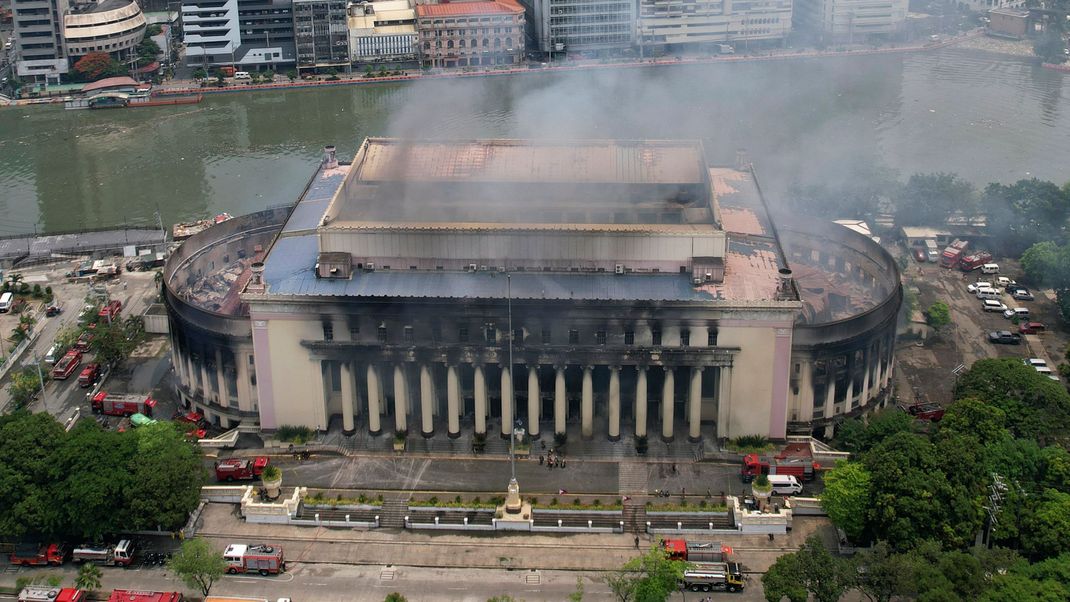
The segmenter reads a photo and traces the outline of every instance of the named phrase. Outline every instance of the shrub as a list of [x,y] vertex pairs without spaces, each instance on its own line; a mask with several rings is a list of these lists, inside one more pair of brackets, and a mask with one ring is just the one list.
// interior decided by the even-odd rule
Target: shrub
[[35,298],[42,298],[44,294],[40,284],[33,284],[32,295]]
[[462,499],[460,495],[456,495],[454,499],[454,501],[456,504],[460,504],[462,503]]
[[362,504],[366,503],[368,498],[365,494],[361,493],[358,497],[357,499],[358,503]]
[[472,500],[473,505],[474,504],[480,504],[481,502],[481,498],[478,496]]
[[44,290],[46,295],[51,296],[53,295],[53,291],[51,286],[46,286]]
[[24,282],[20,284],[19,293],[22,294],[29,294],[30,290],[30,284]]
[[769,442],[766,436],[755,434],[751,435],[745,435],[737,437],[735,440],[736,445],[740,447],[765,447]]
[[592,506],[597,507],[601,506],[601,502],[600,499],[596,499],[592,501]]
[[305,426],[284,425],[280,425],[276,432],[276,438],[282,441],[300,445],[312,439],[314,434],[311,429]]
[[582,505],[582,501],[578,498],[577,498],[573,500],[572,504],[575,506],[580,506]]
[[538,504],[538,499],[539,498],[533,497],[529,499],[529,503],[533,506],[534,506]]
[[558,504],[558,499],[555,497],[551,499],[550,506],[557,506]]
[[427,501],[432,505],[437,505],[439,502],[439,498],[438,500],[437,496],[433,496]]

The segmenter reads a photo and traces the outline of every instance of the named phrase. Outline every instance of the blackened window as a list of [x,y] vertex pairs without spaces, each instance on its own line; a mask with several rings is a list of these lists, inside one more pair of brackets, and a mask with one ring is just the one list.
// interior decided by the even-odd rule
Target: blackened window
[[716,328],[710,327],[708,331],[708,340],[707,345],[712,347],[717,345],[718,336],[718,332]]
[[469,331],[467,326],[460,326],[458,329],[458,341],[463,343],[467,343],[469,339]]
[[384,325],[380,325],[377,330],[377,338],[380,343],[387,343],[387,329]]
[[573,344],[574,345],[579,343],[579,331],[575,329],[570,329],[568,335],[569,344]]
[[629,330],[624,332],[624,341],[625,345],[634,345],[634,340],[635,338],[634,331]]
[[523,329],[514,329],[513,334],[513,342],[516,344],[522,343],[524,339]]
[[405,326],[403,330],[403,337],[404,343],[410,345],[414,344],[414,332],[412,326]]
[[690,330],[681,330],[680,337],[681,342],[681,346],[690,346]]
[[492,343],[496,342],[497,338],[497,329],[493,326],[488,326],[485,330],[485,342]]
[[606,345],[606,330],[600,330],[596,332],[596,344],[601,345]]
[[349,329],[350,339],[355,341],[359,340],[360,330],[359,325],[355,324],[350,324]]
[[660,330],[652,330],[652,345],[656,346],[660,346],[662,343],[662,334]]
[[541,334],[543,344],[550,344],[552,341],[552,334],[550,328],[543,328]]
[[334,337],[333,324],[330,322],[322,322],[323,337],[324,341],[333,341]]

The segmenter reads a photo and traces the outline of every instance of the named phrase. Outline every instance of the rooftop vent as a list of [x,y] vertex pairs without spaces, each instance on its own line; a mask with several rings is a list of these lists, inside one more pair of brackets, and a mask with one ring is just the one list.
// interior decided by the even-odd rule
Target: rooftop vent
[[321,252],[318,257],[316,268],[316,274],[318,278],[347,279],[351,276],[352,270],[352,259],[350,253],[340,252]]
[[255,262],[250,265],[251,274],[251,278],[246,288],[246,292],[253,293],[266,293],[266,286],[263,280],[264,265],[263,262]]
[[336,147],[333,145],[328,145],[324,147],[324,151],[322,163],[325,169],[332,169],[337,168],[339,164],[336,155]]

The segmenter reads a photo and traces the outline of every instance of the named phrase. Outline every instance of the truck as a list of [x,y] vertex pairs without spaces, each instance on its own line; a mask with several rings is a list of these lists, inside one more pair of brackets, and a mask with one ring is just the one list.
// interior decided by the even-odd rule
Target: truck
[[75,548],[72,552],[72,559],[74,563],[80,563],[91,562],[108,566],[119,566],[126,567],[130,566],[134,558],[134,547],[132,541],[124,539],[115,545],[95,546],[86,545]]
[[64,380],[70,377],[77,369],[81,363],[82,359],[82,352],[75,349],[67,352],[54,366],[52,372],[52,377],[57,380]]
[[968,241],[956,239],[945,248],[940,258],[940,266],[946,268],[951,269],[957,266],[960,259],[968,247]]
[[104,391],[100,391],[91,398],[92,412],[112,416],[131,416],[138,413],[151,417],[158,402],[147,395],[131,394],[110,394]]
[[65,588],[37,585],[33,585],[24,588],[20,591],[17,597],[18,602],[84,602],[87,598],[85,592],[79,589],[71,588]]
[[108,598],[108,602],[183,602],[184,599],[182,594],[178,592],[160,592],[140,590],[113,590]]
[[959,262],[958,267],[964,272],[969,272],[978,269],[985,264],[990,262],[992,258],[992,255],[986,251],[976,251],[970,254],[962,256]]
[[938,262],[940,258],[940,251],[935,241],[936,240],[928,239],[924,241],[927,260],[932,263]]
[[93,362],[87,364],[82,370],[78,378],[79,387],[84,388],[88,388],[95,384],[99,378],[101,369],[99,363]]
[[746,454],[742,461],[741,477],[744,483],[748,483],[754,480],[759,474],[774,475],[787,475],[794,476],[801,482],[807,482],[813,480],[820,465],[808,457],[787,456],[782,454],[770,459],[764,459],[755,454]]
[[101,320],[110,322],[112,320],[117,319],[122,309],[122,302],[118,300],[112,300],[102,306],[98,313],[98,316]]
[[17,544],[14,550],[9,556],[10,564],[18,566],[62,566],[67,556],[66,551],[61,544],[53,543],[48,544],[34,543]]
[[271,574],[278,574],[285,571],[285,563],[282,547],[276,546],[259,544],[255,545],[249,544],[229,544],[223,553],[227,573],[231,574],[248,573],[258,573],[263,576]]
[[910,415],[918,419],[927,420],[934,422],[938,422],[944,416],[945,410],[940,404],[932,402],[917,402],[904,408]]
[[739,592],[746,588],[746,580],[740,564],[736,562],[697,562],[684,571],[681,581],[684,588],[697,592],[723,591],[730,592]]
[[691,541],[679,538],[671,538],[662,541],[662,548],[668,558],[672,560],[681,560],[689,562],[722,562],[727,561],[732,552],[731,547],[723,545],[718,542],[707,542]]
[[269,458],[265,456],[258,456],[252,459],[248,459],[232,458],[220,461],[214,464],[217,481],[254,480],[260,477],[263,471],[269,465]]

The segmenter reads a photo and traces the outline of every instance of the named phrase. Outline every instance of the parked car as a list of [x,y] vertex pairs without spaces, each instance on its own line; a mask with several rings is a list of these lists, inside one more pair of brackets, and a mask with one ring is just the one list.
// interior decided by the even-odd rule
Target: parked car
[[1017,300],[1035,301],[1034,295],[1026,289],[1019,288],[1012,292],[1012,297]]
[[927,262],[927,257],[925,249],[915,247],[913,250],[913,256],[916,261],[920,263],[924,263]]
[[989,299],[982,300],[982,307],[983,311],[988,312],[999,312],[1001,313],[1008,310],[1006,305],[998,301]]
[[1019,325],[1019,334],[1037,334],[1046,330],[1046,326],[1042,323],[1038,322],[1027,322]]
[[1021,342],[1021,337],[1019,334],[1008,331],[994,331],[988,333],[988,339],[990,343],[997,344],[1004,344],[1019,345]]
[[62,309],[58,303],[53,303],[47,307],[45,313],[47,317],[51,317],[59,315],[62,311]]
[[1009,308],[1003,312],[1003,316],[1008,319],[1011,319],[1017,316],[1020,319],[1028,319],[1029,315],[1029,310],[1026,308],[1017,307],[1015,308]]
[[969,293],[974,294],[981,289],[991,289],[993,285],[989,282],[985,281],[978,281],[974,283],[969,284],[967,288]]

